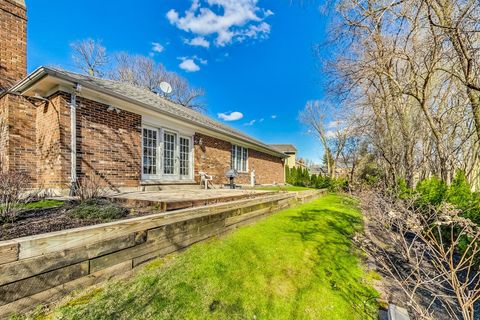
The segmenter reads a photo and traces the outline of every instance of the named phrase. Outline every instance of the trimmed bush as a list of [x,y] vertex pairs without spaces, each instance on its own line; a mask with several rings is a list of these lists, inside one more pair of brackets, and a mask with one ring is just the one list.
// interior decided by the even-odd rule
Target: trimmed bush
[[126,216],[128,213],[127,209],[117,204],[104,199],[90,199],[82,202],[78,205],[68,211],[69,215],[74,218],[81,219],[106,220],[106,221],[111,220],[119,219]]

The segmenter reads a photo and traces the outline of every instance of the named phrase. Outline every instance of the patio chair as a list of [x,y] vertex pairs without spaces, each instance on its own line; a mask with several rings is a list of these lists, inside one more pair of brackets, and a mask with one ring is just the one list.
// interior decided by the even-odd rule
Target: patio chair
[[213,176],[209,175],[205,172],[199,172],[199,173],[201,180],[200,185],[203,186],[203,183],[206,191],[208,189],[208,185],[210,181],[210,183],[211,187],[214,188],[212,181],[213,180]]

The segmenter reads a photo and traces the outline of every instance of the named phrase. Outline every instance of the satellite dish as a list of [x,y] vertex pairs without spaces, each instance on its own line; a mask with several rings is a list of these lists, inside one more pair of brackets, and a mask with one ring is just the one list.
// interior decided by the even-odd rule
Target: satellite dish
[[172,91],[172,87],[169,83],[165,82],[161,82],[160,84],[160,88],[162,92],[166,94],[170,94]]

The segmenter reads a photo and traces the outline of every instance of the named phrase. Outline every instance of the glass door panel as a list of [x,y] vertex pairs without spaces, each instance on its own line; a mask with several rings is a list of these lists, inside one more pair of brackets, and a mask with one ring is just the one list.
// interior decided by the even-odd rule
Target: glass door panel
[[144,128],[143,131],[143,176],[153,176],[157,175],[157,131],[152,129]]
[[176,158],[175,154],[176,146],[176,134],[168,132],[164,132],[164,137],[163,164],[163,175],[175,175],[175,168]]
[[180,137],[180,153],[179,157],[180,159],[179,170],[181,178],[189,178],[190,176],[190,167],[191,167],[190,163],[191,143],[189,138]]

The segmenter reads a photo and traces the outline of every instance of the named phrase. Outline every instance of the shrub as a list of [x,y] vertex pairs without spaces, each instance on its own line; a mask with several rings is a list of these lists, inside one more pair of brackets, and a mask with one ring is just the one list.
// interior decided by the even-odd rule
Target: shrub
[[27,175],[23,173],[19,172],[14,172],[11,171],[7,172],[0,172],[0,220],[6,219],[14,214],[19,208],[20,204],[28,200],[27,197],[27,192],[28,184],[29,180]]
[[332,181],[331,177],[327,176],[319,176],[318,181],[317,188],[321,189],[328,188],[329,188],[332,182]]
[[446,194],[446,201],[447,201],[462,211],[464,216],[468,218],[477,223],[480,223],[480,199],[478,194],[472,192],[470,185],[467,179],[464,171],[458,171],[455,176]]
[[348,181],[347,179],[343,178],[333,178],[335,179],[330,179],[330,184],[326,187],[328,187],[329,191],[333,192],[342,191],[348,191],[349,186]]
[[450,203],[461,209],[465,209],[469,208],[472,204],[473,196],[472,192],[464,171],[458,171],[455,176],[446,194],[446,200]]
[[317,184],[318,178],[316,174],[312,174],[310,178],[309,186],[313,188],[316,188]]
[[421,181],[416,185],[416,190],[418,194],[418,204],[421,206],[425,206],[430,205],[437,206],[441,204],[445,199],[448,188],[445,182],[434,176],[432,177]]
[[104,199],[91,199],[81,202],[80,204],[69,210],[69,216],[80,219],[88,219],[109,220],[113,220],[125,217],[128,213],[127,209],[117,204]]
[[371,187],[375,186],[379,184],[381,180],[385,178],[385,174],[384,173],[371,156],[365,161],[361,163],[357,169],[356,177],[359,184]]
[[104,195],[104,190],[102,186],[100,178],[97,176],[90,177],[83,177],[76,182],[75,189],[75,195],[79,197],[82,202],[86,200],[99,198]]
[[415,194],[415,192],[413,189],[409,188],[405,179],[400,179],[397,181],[396,190],[396,194],[398,198],[404,200],[412,198]]

